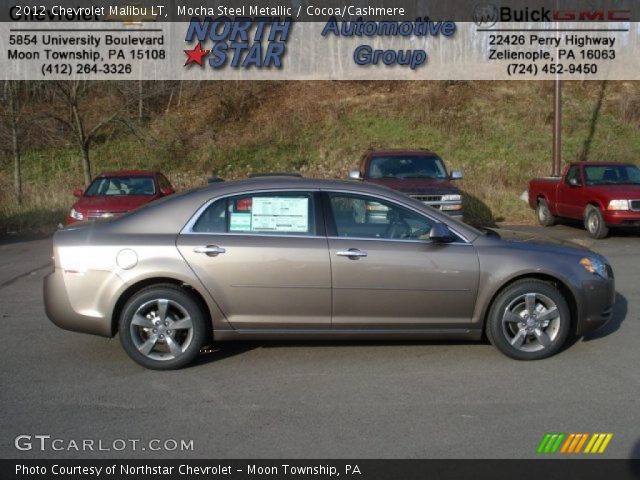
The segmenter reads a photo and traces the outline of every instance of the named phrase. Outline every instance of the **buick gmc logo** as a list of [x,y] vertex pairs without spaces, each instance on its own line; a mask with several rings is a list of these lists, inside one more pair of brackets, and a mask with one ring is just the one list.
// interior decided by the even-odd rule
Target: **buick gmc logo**
[[493,4],[486,3],[482,4],[477,4],[474,8],[472,17],[474,22],[477,26],[487,28],[495,25],[498,21],[503,22],[560,22],[564,21],[603,22],[627,22],[632,21],[631,10],[623,9],[557,9],[553,10],[542,7],[526,7],[521,9],[517,9],[505,6],[499,7]]
[[475,24],[480,27],[490,27],[494,25],[498,21],[500,13],[498,7],[492,4],[479,4],[474,7],[472,18]]

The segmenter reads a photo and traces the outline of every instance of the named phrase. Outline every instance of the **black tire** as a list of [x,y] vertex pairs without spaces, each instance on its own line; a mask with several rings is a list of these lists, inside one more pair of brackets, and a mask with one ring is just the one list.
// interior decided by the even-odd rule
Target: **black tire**
[[598,207],[590,205],[585,210],[584,223],[585,228],[591,237],[597,239],[604,239],[609,233],[609,229],[606,225]]
[[[486,333],[489,341],[505,355],[518,360],[537,360],[549,357],[558,352],[566,341],[571,327],[570,310],[562,293],[550,283],[534,279],[525,279],[513,283],[507,287],[496,297],[491,306],[486,325]],[[528,297],[533,298],[534,314],[530,315],[527,306]],[[544,320],[548,316],[548,323]]]
[[123,308],[119,321],[119,333],[121,344],[128,355],[137,363],[147,368],[157,370],[169,370],[182,368],[189,364],[197,357],[202,346],[210,341],[210,328],[202,307],[197,298],[186,290],[171,284],[161,284],[145,288],[131,297]]
[[545,199],[541,199],[538,200],[536,208],[536,215],[540,224],[547,227],[555,225],[556,221],[556,217],[552,215],[552,214]]

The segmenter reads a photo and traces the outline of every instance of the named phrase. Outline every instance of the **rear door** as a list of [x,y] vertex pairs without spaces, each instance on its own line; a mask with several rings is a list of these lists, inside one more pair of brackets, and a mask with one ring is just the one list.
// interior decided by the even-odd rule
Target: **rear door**
[[461,239],[451,243],[434,243],[427,238],[434,220],[408,208],[382,199],[354,193],[326,192],[325,203],[328,218],[329,248],[332,268],[333,302],[333,329],[358,329],[391,330],[453,328],[464,328],[470,323],[477,293],[479,274],[479,261],[474,247]]
[[276,191],[242,194],[212,201],[178,238],[178,249],[208,290],[233,327],[239,329],[321,329],[330,327],[331,315],[331,277],[327,243],[322,215],[315,193],[308,191]]

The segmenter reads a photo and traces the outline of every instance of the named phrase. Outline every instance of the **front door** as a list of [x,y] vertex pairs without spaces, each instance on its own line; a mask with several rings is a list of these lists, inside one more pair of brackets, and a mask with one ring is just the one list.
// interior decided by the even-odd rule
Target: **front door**
[[559,216],[570,218],[582,218],[585,206],[583,196],[583,183],[579,165],[575,165],[570,167],[564,179],[560,183],[558,187],[557,200],[557,209]]
[[327,193],[327,202],[330,206],[333,225],[329,224],[329,249],[332,270],[333,306],[332,324],[334,328],[409,329],[428,329],[464,327],[470,324],[478,288],[479,264],[475,248],[461,239],[450,243],[434,243],[427,236],[435,220],[400,205],[359,194]]

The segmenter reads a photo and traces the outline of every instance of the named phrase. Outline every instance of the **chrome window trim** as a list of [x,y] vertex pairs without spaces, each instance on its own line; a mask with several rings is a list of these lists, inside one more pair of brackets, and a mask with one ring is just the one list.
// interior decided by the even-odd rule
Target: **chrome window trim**
[[382,195],[373,195],[369,193],[356,190],[340,189],[331,189],[317,188],[307,189],[299,188],[263,189],[244,191],[215,196],[208,200],[200,207],[196,211],[179,233],[179,235],[212,235],[223,236],[227,235],[238,236],[267,237],[265,238],[321,238],[381,241],[403,242],[429,244],[429,242],[423,240],[403,239],[364,238],[356,237],[330,237],[326,235],[312,235],[270,234],[247,232],[228,232],[224,233],[208,232],[196,232],[192,230],[200,217],[209,206],[219,200],[241,195],[246,195],[270,193],[289,193],[294,192],[307,193],[313,196],[314,192],[335,193],[344,193],[352,195],[364,196],[383,199],[389,202],[411,210],[417,214],[428,218],[433,222],[445,223],[449,228],[461,241],[450,243],[457,245],[471,245],[469,239],[447,223],[439,220],[426,213],[415,208],[413,206],[400,203],[395,199]]

